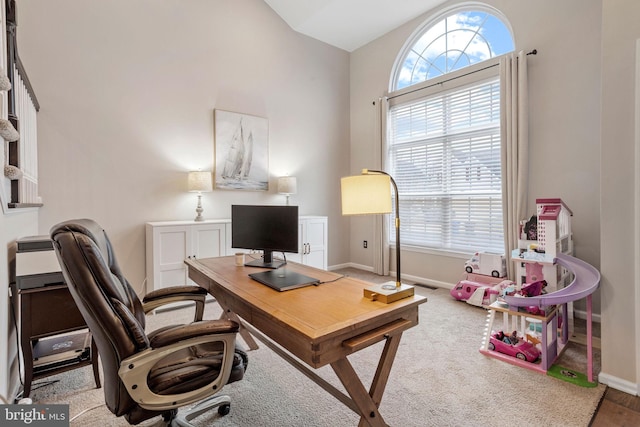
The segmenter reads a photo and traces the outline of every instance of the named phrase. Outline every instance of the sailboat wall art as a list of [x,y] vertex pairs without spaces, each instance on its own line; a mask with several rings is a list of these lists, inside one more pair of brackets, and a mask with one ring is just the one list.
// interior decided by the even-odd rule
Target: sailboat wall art
[[269,157],[268,144],[268,120],[261,117],[215,109],[214,113],[215,165],[215,187],[219,189],[259,191],[268,191],[268,161]]

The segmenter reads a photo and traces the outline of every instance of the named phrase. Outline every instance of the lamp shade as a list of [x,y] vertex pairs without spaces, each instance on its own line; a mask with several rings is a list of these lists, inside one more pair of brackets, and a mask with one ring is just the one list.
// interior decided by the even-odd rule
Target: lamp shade
[[297,194],[297,181],[296,177],[286,176],[278,178],[278,193],[283,194]]
[[211,172],[207,171],[191,171],[188,175],[188,192],[208,192],[212,191],[212,176]]
[[380,175],[371,174],[345,177],[341,178],[342,215],[348,215],[384,214],[392,212],[391,181],[389,175]]

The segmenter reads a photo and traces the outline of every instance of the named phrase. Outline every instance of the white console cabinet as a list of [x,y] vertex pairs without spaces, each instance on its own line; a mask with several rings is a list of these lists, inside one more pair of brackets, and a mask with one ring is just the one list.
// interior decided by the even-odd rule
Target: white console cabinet
[[287,258],[295,262],[326,270],[327,268],[327,256],[328,222],[327,217],[317,216],[301,216],[299,219],[299,254],[288,254]]
[[[189,257],[204,258],[231,255],[237,251],[231,247],[231,221],[227,219],[207,220],[202,222],[186,221],[173,221],[151,222],[146,223],[146,275],[147,279],[146,288],[147,292],[165,287],[188,284],[193,284],[188,278],[184,260]],[[287,259],[322,269],[327,269],[327,248],[328,225],[327,217],[313,216],[299,216],[299,222],[300,254],[287,254]]]
[[194,284],[187,278],[187,270],[183,260],[190,257],[202,258],[215,257],[226,255],[226,229],[228,221],[224,220],[208,220],[203,222],[183,221],[150,222],[146,224],[146,260],[147,292],[165,287],[189,284]]

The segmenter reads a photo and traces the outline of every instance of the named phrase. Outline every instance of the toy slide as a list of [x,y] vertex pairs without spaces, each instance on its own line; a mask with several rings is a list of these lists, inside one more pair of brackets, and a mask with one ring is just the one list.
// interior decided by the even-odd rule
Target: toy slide
[[541,307],[563,304],[584,298],[596,291],[600,284],[600,275],[599,271],[589,264],[583,261],[571,256],[563,254],[558,254],[554,262],[566,268],[573,273],[574,279],[569,285],[557,291],[548,294],[524,298],[511,296],[505,296],[504,299],[506,303],[512,306],[523,307],[537,305]]

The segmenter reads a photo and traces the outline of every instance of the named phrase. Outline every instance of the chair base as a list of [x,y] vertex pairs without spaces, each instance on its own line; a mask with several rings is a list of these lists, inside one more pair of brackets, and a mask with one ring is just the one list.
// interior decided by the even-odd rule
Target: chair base
[[193,419],[215,408],[218,408],[218,413],[222,416],[227,415],[229,412],[231,401],[229,396],[223,395],[219,396],[215,395],[199,402],[191,408],[187,410],[178,411],[178,413],[176,417],[172,419],[169,425],[172,427],[195,427],[189,422]]

